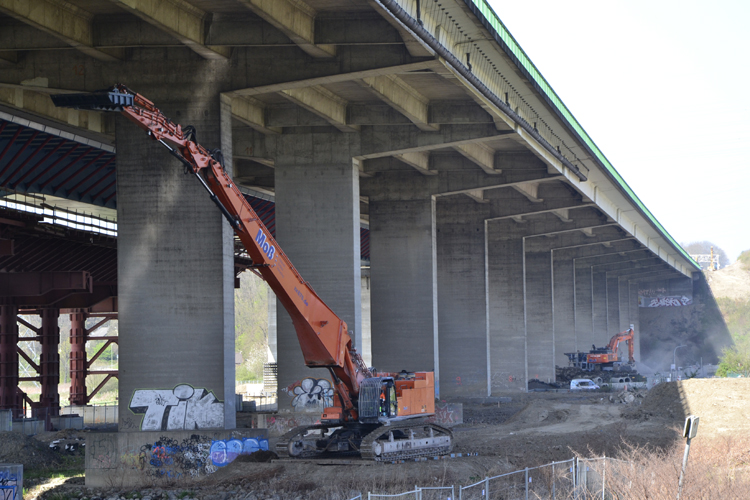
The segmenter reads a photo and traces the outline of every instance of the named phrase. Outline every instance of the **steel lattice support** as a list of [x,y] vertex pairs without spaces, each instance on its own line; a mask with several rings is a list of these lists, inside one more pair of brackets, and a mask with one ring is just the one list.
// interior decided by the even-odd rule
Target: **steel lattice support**
[[42,324],[40,333],[41,349],[40,365],[41,387],[40,407],[49,409],[49,416],[58,416],[60,407],[58,387],[60,378],[59,353],[60,330],[58,325],[59,309],[46,308],[41,311]]
[[70,314],[71,325],[70,338],[71,349],[70,356],[70,374],[71,378],[70,395],[70,404],[83,406],[88,402],[86,386],[86,378],[88,370],[87,365],[86,343],[87,333],[85,328],[86,314],[85,312],[78,310]]
[[[99,370],[93,371],[89,369],[100,355],[113,343],[117,343],[118,337],[91,337],[90,334],[117,317],[116,313],[99,315],[86,313],[75,309],[70,315],[71,321],[71,328],[70,341],[71,345],[70,366],[71,385],[70,394],[70,404],[76,406],[86,405],[111,378],[118,376],[118,370]],[[102,340],[106,343],[93,355],[91,359],[87,359],[86,342],[90,340]],[[105,375],[104,379],[89,395],[86,385],[86,379],[87,375]],[[85,326],[86,319],[90,317],[102,318],[88,330]]]
[[17,309],[16,305],[0,305],[0,409],[13,409],[15,414],[21,412],[21,400],[18,388],[19,379],[18,372],[19,364],[17,348],[18,340]]

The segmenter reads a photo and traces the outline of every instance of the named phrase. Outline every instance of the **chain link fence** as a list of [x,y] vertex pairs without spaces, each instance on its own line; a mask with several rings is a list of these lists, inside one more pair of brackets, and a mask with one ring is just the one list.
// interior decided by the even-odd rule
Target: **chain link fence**
[[[621,464],[626,462],[615,459],[603,457],[587,459],[576,458],[511,472],[486,478],[472,484],[461,486],[421,487],[417,486],[412,490],[399,493],[367,493],[367,499],[396,498],[423,500],[591,500],[614,498],[612,492],[607,489],[607,475],[617,474],[613,463]],[[360,500],[365,497],[361,494],[349,500]]]

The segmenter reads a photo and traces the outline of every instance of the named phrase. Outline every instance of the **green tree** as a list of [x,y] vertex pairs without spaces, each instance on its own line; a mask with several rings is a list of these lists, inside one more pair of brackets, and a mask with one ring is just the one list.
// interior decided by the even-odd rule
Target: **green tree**
[[268,303],[270,289],[264,281],[253,273],[245,272],[240,275],[241,288],[235,290],[235,351],[242,354],[242,364],[236,367],[236,381],[262,380],[263,374],[263,365],[267,360],[268,330]]

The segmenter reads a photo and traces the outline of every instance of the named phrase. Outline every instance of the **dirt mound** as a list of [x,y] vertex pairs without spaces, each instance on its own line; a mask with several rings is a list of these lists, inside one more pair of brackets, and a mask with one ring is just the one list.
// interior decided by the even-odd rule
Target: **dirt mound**
[[507,424],[522,423],[527,426],[532,427],[538,425],[546,425],[554,423],[564,422],[568,418],[569,412],[565,409],[556,408],[547,402],[542,400],[535,400],[528,403],[523,409],[507,420]]
[[739,260],[734,263],[722,269],[715,271],[706,273],[706,278],[715,297],[724,297],[732,299],[750,299],[750,269]]
[[59,465],[59,459],[57,454],[44,444],[33,438],[29,437],[17,432],[0,432],[0,463],[20,463],[24,465],[24,469],[36,469]]
[[666,420],[676,426],[682,426],[687,415],[695,415],[700,417],[699,432],[700,436],[712,436],[728,434],[750,434],[750,400],[746,396],[750,391],[750,379],[734,379],[718,378],[716,379],[692,379],[687,381],[663,383],[656,386],[649,391],[641,406],[627,410],[623,414],[626,418],[644,420],[651,418],[658,418]]

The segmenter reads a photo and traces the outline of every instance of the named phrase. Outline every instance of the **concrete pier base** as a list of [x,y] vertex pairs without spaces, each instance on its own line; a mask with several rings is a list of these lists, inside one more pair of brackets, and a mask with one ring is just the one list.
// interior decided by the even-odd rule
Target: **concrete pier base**
[[[235,428],[234,389],[234,271],[232,231],[197,180],[183,173],[183,166],[169,155],[164,148],[124,118],[118,116],[116,124],[118,212],[119,379],[120,425],[121,431]],[[158,102],[166,114],[196,127],[200,143],[209,148],[222,147],[227,169],[231,169],[231,115],[209,83],[205,83],[202,90],[182,100]]]

